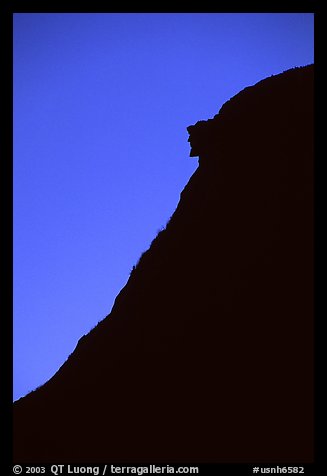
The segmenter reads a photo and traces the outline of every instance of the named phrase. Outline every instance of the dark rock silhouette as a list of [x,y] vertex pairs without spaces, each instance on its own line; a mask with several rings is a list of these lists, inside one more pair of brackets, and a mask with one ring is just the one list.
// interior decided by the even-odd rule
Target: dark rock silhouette
[[199,156],[199,167],[181,194],[180,202],[166,229],[159,233],[132,273],[127,284],[117,297],[111,314],[86,336],[81,338],[74,352],[49,382],[14,404],[14,462],[52,463],[87,462],[175,463],[290,462],[313,462],[313,65],[301,68],[296,68],[266,79],[242,91],[225,104],[214,118],[188,127],[192,156]]

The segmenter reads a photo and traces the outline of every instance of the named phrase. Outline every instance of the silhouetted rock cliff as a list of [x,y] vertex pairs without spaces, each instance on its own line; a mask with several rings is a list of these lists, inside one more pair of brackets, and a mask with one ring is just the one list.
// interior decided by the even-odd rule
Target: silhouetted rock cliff
[[199,166],[182,193],[177,209],[165,229],[157,236],[132,273],[127,284],[117,297],[111,314],[86,336],[81,339],[72,355],[48,383],[14,404],[14,462],[80,462],[206,463],[233,462],[311,462],[313,458],[313,66],[294,69],[266,79],[242,91],[226,103],[214,118],[188,127],[192,156],[199,156]]

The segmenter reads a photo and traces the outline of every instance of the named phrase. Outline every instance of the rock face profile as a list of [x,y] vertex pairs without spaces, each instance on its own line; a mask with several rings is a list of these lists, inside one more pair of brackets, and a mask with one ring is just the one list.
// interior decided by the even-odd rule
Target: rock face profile
[[111,313],[88,334],[80,339],[74,351],[60,369],[47,383],[14,404],[14,463],[164,463],[309,463],[313,461],[313,110],[313,64],[273,76],[245,89],[224,104],[216,117],[188,127],[191,155],[199,158],[199,166],[182,193],[176,210],[164,230],[159,233],[133,270],[127,283],[117,297]]

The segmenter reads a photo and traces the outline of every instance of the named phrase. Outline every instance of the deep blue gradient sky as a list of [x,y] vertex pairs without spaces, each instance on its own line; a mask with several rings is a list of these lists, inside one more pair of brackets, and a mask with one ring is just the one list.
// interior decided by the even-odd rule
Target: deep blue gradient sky
[[313,14],[122,14],[14,14],[14,399],[19,398],[49,379],[74,349],[77,341],[109,313],[116,296],[128,279],[130,271],[175,210],[182,190],[197,167],[197,159],[189,157],[187,126],[216,114],[224,102],[244,88],[270,75],[313,62]]

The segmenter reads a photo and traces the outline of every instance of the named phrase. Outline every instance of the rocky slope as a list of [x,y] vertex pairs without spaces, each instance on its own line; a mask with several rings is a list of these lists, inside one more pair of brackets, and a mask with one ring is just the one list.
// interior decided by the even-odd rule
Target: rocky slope
[[165,229],[157,236],[132,273],[127,284],[117,297],[111,314],[86,336],[81,338],[74,352],[49,382],[14,404],[14,462],[53,463],[127,462],[138,463],[311,462],[313,458],[313,66],[294,69],[266,79],[242,91],[225,104],[214,118],[189,127],[191,156],[199,156],[199,166],[182,193],[177,209]]

